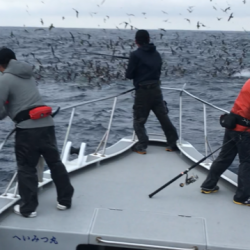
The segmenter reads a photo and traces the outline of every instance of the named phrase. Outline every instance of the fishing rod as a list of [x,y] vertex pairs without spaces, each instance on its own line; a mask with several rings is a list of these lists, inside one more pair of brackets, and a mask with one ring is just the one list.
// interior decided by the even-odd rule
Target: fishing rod
[[108,56],[113,58],[124,59],[129,59],[129,57],[121,56],[112,55],[108,54],[97,53],[91,52],[86,52],[87,54],[92,55],[93,55]]
[[16,128],[15,128],[10,132],[9,133],[4,140],[0,145],[0,149],[1,151],[3,147],[7,141],[16,130]]
[[[170,185],[170,184],[174,182],[181,177],[186,174],[186,183],[187,185],[192,183],[196,181],[198,178],[198,176],[190,176],[192,177],[188,178],[188,172],[199,165],[201,163],[209,157],[213,155],[213,154],[219,150],[224,146],[233,140],[233,138],[227,142],[220,147],[215,150],[208,155],[203,158],[186,170],[182,172],[171,180],[159,188],[155,191],[150,194],[149,193],[149,198],[153,198],[152,197],[163,189]],[[182,183],[179,185],[182,187],[186,184]]]
[[[0,145],[0,151],[1,151],[3,147],[11,136],[15,132],[17,128],[15,127],[14,129],[10,131],[8,135],[6,136],[4,140]],[[134,91],[137,88],[132,88],[132,89],[125,91],[124,91],[119,94],[115,96],[112,96],[104,99],[108,99],[118,97],[127,93]],[[59,106],[55,112],[54,111],[52,115],[51,116],[53,117],[58,114],[60,110],[62,111],[66,109],[66,108],[62,108],[61,110]],[[72,107],[79,106],[85,104],[93,102],[91,101],[87,102],[86,102],[74,105],[74,106],[67,107],[67,110],[68,109]],[[104,98],[100,99],[101,100]],[[97,101],[96,99],[95,101]]]

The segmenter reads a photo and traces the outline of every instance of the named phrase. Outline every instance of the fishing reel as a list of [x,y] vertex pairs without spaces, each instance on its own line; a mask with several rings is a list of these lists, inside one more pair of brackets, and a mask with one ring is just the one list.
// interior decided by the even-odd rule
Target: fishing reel
[[199,178],[198,175],[193,175],[189,177],[188,178],[188,174],[186,174],[186,176],[185,183],[180,183],[180,187],[185,187],[183,186],[188,185],[192,183],[193,183]]

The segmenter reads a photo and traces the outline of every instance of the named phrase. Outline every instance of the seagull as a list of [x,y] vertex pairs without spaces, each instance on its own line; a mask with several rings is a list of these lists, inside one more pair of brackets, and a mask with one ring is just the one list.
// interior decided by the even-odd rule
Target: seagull
[[128,23],[127,22],[123,22],[121,23],[120,24],[120,25],[124,23],[125,25],[125,29],[127,27]]
[[184,18],[184,19],[190,23],[190,20],[186,18]]
[[44,25],[43,19],[41,19],[41,24]]
[[75,38],[71,32],[69,32],[71,36],[74,43],[75,43]]
[[228,21],[230,21],[233,17],[233,13],[231,13],[231,15],[229,17]]
[[51,45],[51,51],[54,57],[55,57],[55,54],[54,49]]
[[35,32],[38,31],[46,31],[42,28],[39,28],[34,30]]
[[76,16],[78,19],[79,13],[76,9],[72,8],[76,13]]
[[55,28],[52,23],[49,27],[49,30],[53,30],[51,29]]
[[227,7],[225,10],[221,9],[222,11],[226,13],[228,9],[229,11],[230,9],[230,7]]
[[93,14],[98,14],[95,12],[90,12],[89,14],[90,14],[92,18],[93,16]]

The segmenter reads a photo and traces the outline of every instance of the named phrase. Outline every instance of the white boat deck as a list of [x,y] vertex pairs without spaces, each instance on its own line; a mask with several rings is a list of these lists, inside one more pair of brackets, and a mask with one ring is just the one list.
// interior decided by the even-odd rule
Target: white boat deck
[[192,165],[193,163],[180,152],[166,152],[162,144],[149,146],[147,155],[139,155],[128,150],[120,155],[76,171],[70,174],[75,191],[72,208],[66,211],[57,211],[56,206],[56,192],[53,184],[47,184],[39,193],[38,217],[28,219],[16,215],[12,212],[12,208],[4,212],[0,217],[0,224],[1,250],[23,249],[28,250],[34,249],[41,250],[49,249],[72,250],[81,244],[101,245],[97,241],[97,236],[105,240],[132,243],[129,247],[134,248],[133,244],[142,244],[155,245],[163,247],[174,247],[182,249],[191,249],[195,246],[199,249],[218,250],[216,249],[250,250],[249,229],[250,208],[233,204],[232,200],[236,187],[224,180],[219,181],[220,191],[214,194],[206,195],[200,193],[200,186],[207,174],[207,170],[199,166],[191,172],[196,174],[200,177],[196,182],[182,188],[178,185],[185,180],[184,176],[150,199],[147,195]]

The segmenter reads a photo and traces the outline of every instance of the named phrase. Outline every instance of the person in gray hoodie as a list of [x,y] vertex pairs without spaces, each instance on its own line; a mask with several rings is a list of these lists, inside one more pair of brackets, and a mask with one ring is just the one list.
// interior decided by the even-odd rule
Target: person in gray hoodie
[[38,199],[37,195],[38,189],[38,179],[36,171],[36,166],[42,154],[51,172],[51,176],[55,184],[57,192],[57,208],[63,210],[71,207],[72,198],[74,190],[70,182],[66,168],[61,161],[56,141],[53,118],[49,116],[39,119],[34,120],[27,116],[30,110],[38,107],[45,106],[39,93],[33,74],[32,66],[26,63],[17,60],[14,52],[6,47],[0,50],[0,70],[3,74],[0,78],[0,119],[4,119],[8,115],[16,124],[15,147],[15,152],[18,170],[18,184],[21,201],[20,205],[14,206],[14,212],[25,217],[35,217],[37,214],[36,209],[38,205]]

